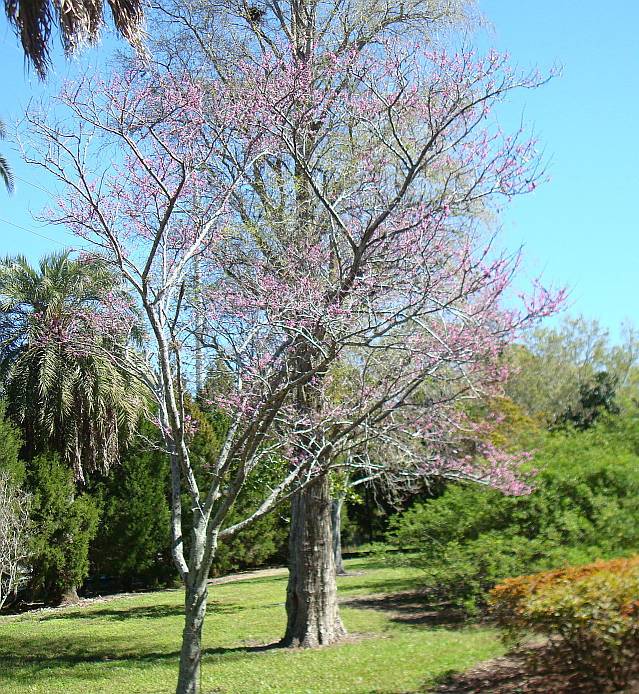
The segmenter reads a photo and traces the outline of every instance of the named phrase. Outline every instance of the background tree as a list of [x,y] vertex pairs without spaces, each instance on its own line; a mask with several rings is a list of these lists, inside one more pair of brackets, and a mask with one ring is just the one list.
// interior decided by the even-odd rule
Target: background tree
[[73,260],[67,252],[44,257],[36,270],[24,257],[7,258],[0,265],[0,375],[3,382],[8,414],[23,428],[26,458],[51,450],[57,452],[72,468],[77,479],[83,482],[85,471],[108,467],[117,459],[121,444],[131,438],[145,404],[146,391],[135,381],[131,381],[125,367],[127,362],[138,358],[128,344],[135,328],[135,316],[127,313],[127,298],[113,289],[113,278],[102,263]]
[[24,479],[25,471],[25,467],[24,463],[20,458],[20,454],[23,444],[23,440],[19,428],[6,416],[6,408],[4,402],[0,400],[0,467],[8,473],[16,484],[21,485]]
[[606,413],[618,414],[620,409],[616,401],[617,379],[605,371],[594,374],[590,383],[579,385],[579,400],[574,404],[570,405],[566,411],[558,420],[558,425],[571,424],[578,429],[586,429],[594,425],[599,418]]
[[120,464],[112,467],[106,474],[89,485],[90,491],[100,510],[100,521],[95,538],[91,544],[89,556],[92,573],[109,577],[128,590],[141,583],[146,586],[167,584],[175,580],[176,572],[171,558],[169,490],[168,478],[169,460],[161,445],[161,438],[155,426],[143,420],[133,443],[122,453]]
[[98,509],[94,501],[87,493],[77,493],[72,471],[53,453],[38,455],[30,461],[27,471],[26,487],[32,491],[31,519],[37,531],[33,535],[29,546],[32,570],[29,585],[33,597],[54,604],[78,601],[77,590],[89,573],[89,544],[96,534],[98,518]]
[[[506,386],[507,395],[522,407],[524,411],[551,426],[560,422],[568,412],[579,408],[582,396],[589,390],[597,387],[597,379],[604,378],[610,387],[615,381],[621,403],[636,394],[637,364],[639,357],[639,341],[635,330],[630,325],[622,326],[620,344],[611,344],[609,333],[595,321],[589,321],[583,317],[567,318],[556,328],[538,328],[525,334],[521,343],[511,349],[508,356],[512,372]],[[606,377],[596,376],[600,373],[607,373]]]
[[[260,565],[270,561],[285,562],[288,531],[288,522],[280,517],[289,510],[285,508],[278,513],[263,516],[234,536],[220,541],[211,568],[211,573],[217,575]],[[230,421],[226,412],[207,403],[208,398],[203,394],[208,389],[215,393],[214,379],[209,379],[207,386],[195,401],[188,400],[188,412],[197,426],[191,439],[189,448],[196,476],[202,485],[206,482],[208,467],[218,458],[229,429]],[[267,463],[256,467],[246,479],[242,493],[227,516],[224,526],[230,527],[244,520],[278,482],[278,470],[273,470]],[[218,380],[217,388],[223,387],[219,380],[225,381],[223,368]]]
[[19,431],[5,416],[3,404],[0,408],[0,609],[27,579],[30,572],[30,555],[29,544],[32,529],[29,512],[30,508],[30,497],[23,490],[25,470],[24,465],[18,458],[22,442]]

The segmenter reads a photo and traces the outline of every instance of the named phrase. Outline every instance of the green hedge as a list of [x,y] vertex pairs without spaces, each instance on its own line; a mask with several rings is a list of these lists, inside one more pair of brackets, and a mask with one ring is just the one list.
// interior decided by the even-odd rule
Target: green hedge
[[470,484],[451,484],[440,497],[415,506],[393,519],[388,540],[397,547],[420,547],[410,562],[424,568],[424,585],[445,599],[468,606],[482,603],[487,590],[504,578],[570,564],[577,564],[638,552],[639,547],[639,421],[636,413],[611,419],[586,432],[569,431],[547,435],[535,455],[534,464],[541,469],[535,480],[536,490],[528,496],[509,497],[491,489]]

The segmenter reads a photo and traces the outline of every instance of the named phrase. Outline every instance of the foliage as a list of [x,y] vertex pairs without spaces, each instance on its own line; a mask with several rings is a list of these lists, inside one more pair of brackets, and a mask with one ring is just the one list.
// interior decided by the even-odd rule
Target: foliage
[[[211,575],[219,575],[241,569],[255,568],[271,561],[285,561],[288,525],[279,512],[262,517],[232,538],[222,539],[218,546],[211,568]],[[214,464],[229,426],[229,416],[218,408],[199,404],[187,398],[187,408],[189,415],[196,424],[196,429],[189,443],[189,448],[195,472],[201,481],[205,480],[207,466]],[[263,464],[256,467],[251,473],[245,483],[243,491],[228,516],[225,525],[232,525],[242,520],[257,506],[278,474],[276,465]]]
[[96,534],[98,518],[98,510],[93,500],[86,494],[77,494],[71,471],[55,454],[44,454],[35,457],[30,463],[27,473],[26,486],[33,499],[31,517],[36,531],[33,536],[30,547],[32,558],[32,573],[29,585],[32,595],[48,602],[58,602],[67,591],[82,584],[89,572],[88,551],[90,542]]
[[[288,519],[281,513],[274,512],[258,520],[236,535],[232,541],[225,540],[221,541],[212,564],[211,571],[212,575],[221,575],[234,571],[255,568],[269,564],[281,564],[285,562],[287,555],[286,551],[288,536]],[[244,517],[246,509],[241,501],[237,510],[229,515],[229,523],[237,522]]]
[[94,488],[93,493],[100,506],[100,522],[96,537],[91,544],[90,555],[92,573],[117,579],[120,584],[128,588],[141,582],[146,587],[170,582],[177,576],[170,554],[170,511],[168,501],[169,465],[167,455],[152,444],[157,437],[157,429],[147,424],[142,426],[143,439],[139,439],[125,451],[120,465],[114,467]]
[[[51,43],[50,38],[54,27],[59,28],[63,47],[66,53],[70,54],[85,44],[96,42],[103,24],[103,1],[76,0],[64,5],[47,0],[43,3],[32,0],[4,0],[5,13],[21,43],[26,59],[35,69],[40,78],[44,79],[50,64]],[[118,33],[133,45],[141,48],[142,37],[143,3],[138,0],[114,0],[109,3],[113,22]]]
[[499,448],[509,452],[534,451],[544,443],[546,431],[539,419],[528,414],[523,407],[509,398],[504,396],[492,398],[479,408],[474,408],[480,421],[485,421],[491,424],[488,434],[489,441]]
[[348,495],[342,509],[342,542],[344,546],[359,546],[365,543],[370,543],[383,539],[388,526],[389,519],[395,509],[388,502],[386,495],[380,492],[375,481],[369,484],[364,484],[357,488],[356,494]]
[[[370,694],[374,692],[418,691],[425,680],[432,681],[448,670],[463,670],[482,660],[500,655],[504,650],[495,630],[485,626],[466,629],[418,624],[397,619],[396,613],[380,609],[375,596],[418,588],[418,571],[406,568],[390,568],[366,559],[346,562],[350,576],[338,578],[340,596],[353,604],[343,604],[343,618],[350,629],[366,637],[353,639],[338,647],[303,651],[267,647],[281,637],[282,603],[286,588],[286,570],[211,587],[210,610],[216,613],[216,626],[203,632],[202,692],[221,690],[228,694],[299,694],[326,692],[345,694]],[[182,630],[183,591],[173,590],[117,598],[77,607],[22,615],[18,618],[0,618],[0,692],[22,692],[26,686],[30,694],[62,692],[66,694],[144,692],[167,694],[174,692],[175,644]]]
[[[115,579],[124,587],[151,586],[170,583],[177,577],[170,551],[169,462],[156,426],[142,422],[136,442],[124,451],[120,465],[114,467],[99,481],[90,485],[91,493],[100,509],[100,524],[90,549],[91,570],[94,575]],[[254,568],[267,562],[283,560],[288,526],[276,514],[261,519],[238,535],[232,542],[222,540],[210,573],[217,575],[240,569]],[[186,404],[194,429],[190,442],[190,450],[197,475],[203,475],[216,454],[228,423],[226,417],[218,411],[205,411],[189,398]],[[238,509],[230,512],[229,524],[240,520],[251,504],[255,504],[261,492],[256,474],[248,481],[245,493],[237,502]],[[185,519],[186,544],[189,545],[190,524]]]
[[595,682],[620,688],[625,686],[639,654],[639,555],[628,559],[619,559],[509,579],[494,588],[490,594],[492,613],[498,624],[506,629],[509,639],[522,640],[530,631],[551,637],[550,646],[541,657],[555,657],[559,654]]
[[113,276],[102,262],[73,260],[68,252],[43,257],[36,269],[23,257],[7,258],[0,263],[0,369],[9,415],[23,428],[26,458],[54,449],[73,467],[77,479],[83,480],[85,469],[107,468],[118,457],[120,440],[130,437],[146,401],[147,391],[122,368],[136,357],[126,346],[135,331],[135,320],[127,297],[115,289]]
[[447,598],[466,604],[483,601],[484,592],[499,580],[509,576],[571,563],[585,562],[639,550],[639,529],[635,520],[639,515],[639,441],[636,411],[623,417],[610,418],[586,432],[571,431],[548,434],[536,454],[534,464],[541,469],[535,480],[536,489],[528,496],[510,497],[482,487],[458,484],[450,485],[441,497],[414,506],[392,520],[389,538],[396,546],[420,548],[418,558],[410,561],[424,567],[425,583]]
[[580,384],[577,402],[570,405],[567,409],[558,419],[559,424],[571,424],[577,429],[583,430],[593,426],[600,417],[606,413],[617,414],[621,411],[616,401],[617,378],[604,371],[595,374],[589,383]]
[[0,609],[10,596],[14,595],[29,574],[29,553],[28,544],[32,529],[29,512],[31,499],[21,488],[25,473],[24,465],[18,457],[22,442],[18,429],[4,416],[4,407],[0,402]]
[[[579,409],[579,405],[588,391],[596,388],[598,379],[606,378],[608,386],[616,382],[622,401],[630,400],[637,395],[637,386],[639,350],[639,336],[636,330],[628,326],[622,326],[620,344],[611,344],[609,333],[597,321],[589,321],[582,317],[564,319],[558,328],[538,328],[527,333],[522,344],[513,345],[506,353],[511,372],[506,385],[506,394],[529,415],[551,425],[556,424],[569,413]],[[596,375],[606,373],[606,377]]]
[[19,457],[23,442],[19,429],[14,425],[6,415],[4,403],[0,403],[0,470],[6,471],[11,477],[14,483],[19,485],[23,482],[25,473],[25,468],[24,464]]

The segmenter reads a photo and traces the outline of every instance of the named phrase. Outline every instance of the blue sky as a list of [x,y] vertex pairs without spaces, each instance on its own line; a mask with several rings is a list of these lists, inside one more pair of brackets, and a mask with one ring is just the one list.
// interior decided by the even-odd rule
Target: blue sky
[[[0,256],[21,253],[34,260],[46,253],[65,248],[76,243],[75,239],[58,227],[48,226],[35,219],[51,202],[51,193],[55,188],[55,182],[45,176],[42,171],[23,162],[16,144],[4,140],[0,145],[1,150],[11,165],[15,176],[15,192],[11,197],[0,187]],[[74,59],[66,61],[59,46],[55,45],[53,68],[46,83],[41,82],[32,70],[27,70],[20,47],[4,16],[0,16],[0,115],[6,126],[9,136],[15,134],[17,124],[25,112],[30,101],[46,98],[48,94],[56,93],[63,81],[85,70],[90,66],[103,63],[105,52],[100,50],[100,46],[86,49]],[[116,44],[113,39],[107,35],[103,44],[109,47]]]
[[[508,120],[522,118],[534,130],[547,156],[550,180],[531,195],[513,201],[501,219],[505,242],[512,248],[524,245],[527,277],[542,273],[546,281],[571,288],[570,311],[597,319],[614,333],[624,318],[639,325],[639,309],[636,301],[639,254],[639,220],[636,208],[639,201],[639,135],[636,128],[639,105],[639,3],[623,2],[606,6],[592,0],[536,0],[533,4],[511,0],[479,0],[480,8],[492,26],[484,34],[480,42],[509,52],[513,62],[522,68],[562,66],[563,75],[537,91],[520,92],[511,99],[505,114]],[[0,221],[0,234],[0,254],[23,252],[33,258],[64,245],[67,240],[60,229],[43,226],[31,216],[48,204],[45,190],[51,187],[40,172],[24,165],[8,142],[2,142],[2,151],[11,161],[18,179],[15,194],[11,199],[0,189]],[[25,71],[22,56],[7,22],[0,20],[0,115],[8,125],[19,118],[30,98],[41,96],[66,77],[101,59],[100,53],[90,49],[69,64],[56,56],[55,74],[46,86]],[[23,229],[47,236],[42,238]]]
[[489,42],[510,52],[512,60],[524,68],[536,64],[543,68],[558,62],[564,68],[561,76],[536,92],[519,95],[512,105],[534,128],[550,161],[548,169],[551,180],[532,195],[515,200],[501,220],[509,243],[523,243],[531,272],[543,270],[545,277],[571,287],[571,310],[599,320],[614,332],[624,318],[639,324],[638,288],[639,236],[639,133],[637,129],[637,111],[639,107],[639,3],[623,2],[607,5],[591,0],[566,0],[523,2],[508,0],[480,0],[480,8],[493,25]]

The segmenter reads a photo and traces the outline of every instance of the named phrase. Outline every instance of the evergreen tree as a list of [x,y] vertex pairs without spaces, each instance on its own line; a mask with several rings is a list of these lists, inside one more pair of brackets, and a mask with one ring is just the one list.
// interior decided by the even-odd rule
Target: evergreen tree
[[6,416],[4,404],[0,403],[0,470],[6,471],[17,485],[23,482],[25,471],[24,464],[19,458],[19,454],[23,443],[19,430]]
[[101,508],[101,520],[99,530],[90,552],[92,569],[95,573],[117,579],[120,585],[130,589],[138,582],[145,586],[168,583],[177,576],[170,554],[170,513],[168,501],[168,485],[169,467],[167,455],[154,445],[154,439],[160,439],[152,425],[145,423],[142,427],[143,436],[125,452],[120,465],[112,469],[94,488]]
[[27,472],[27,487],[32,495],[31,517],[36,530],[31,541],[32,565],[32,574],[30,585],[33,596],[53,603],[65,601],[69,594],[74,597],[75,587],[81,585],[89,573],[88,552],[89,544],[96,534],[98,518],[98,509],[93,499],[87,493],[77,494],[71,470],[54,454],[37,455],[30,463]]
[[581,431],[593,426],[604,413],[619,414],[620,409],[616,402],[617,378],[607,372],[603,371],[595,374],[590,382],[582,384],[579,389],[579,394],[577,402],[569,406],[566,411],[558,420],[559,425],[570,424]]

